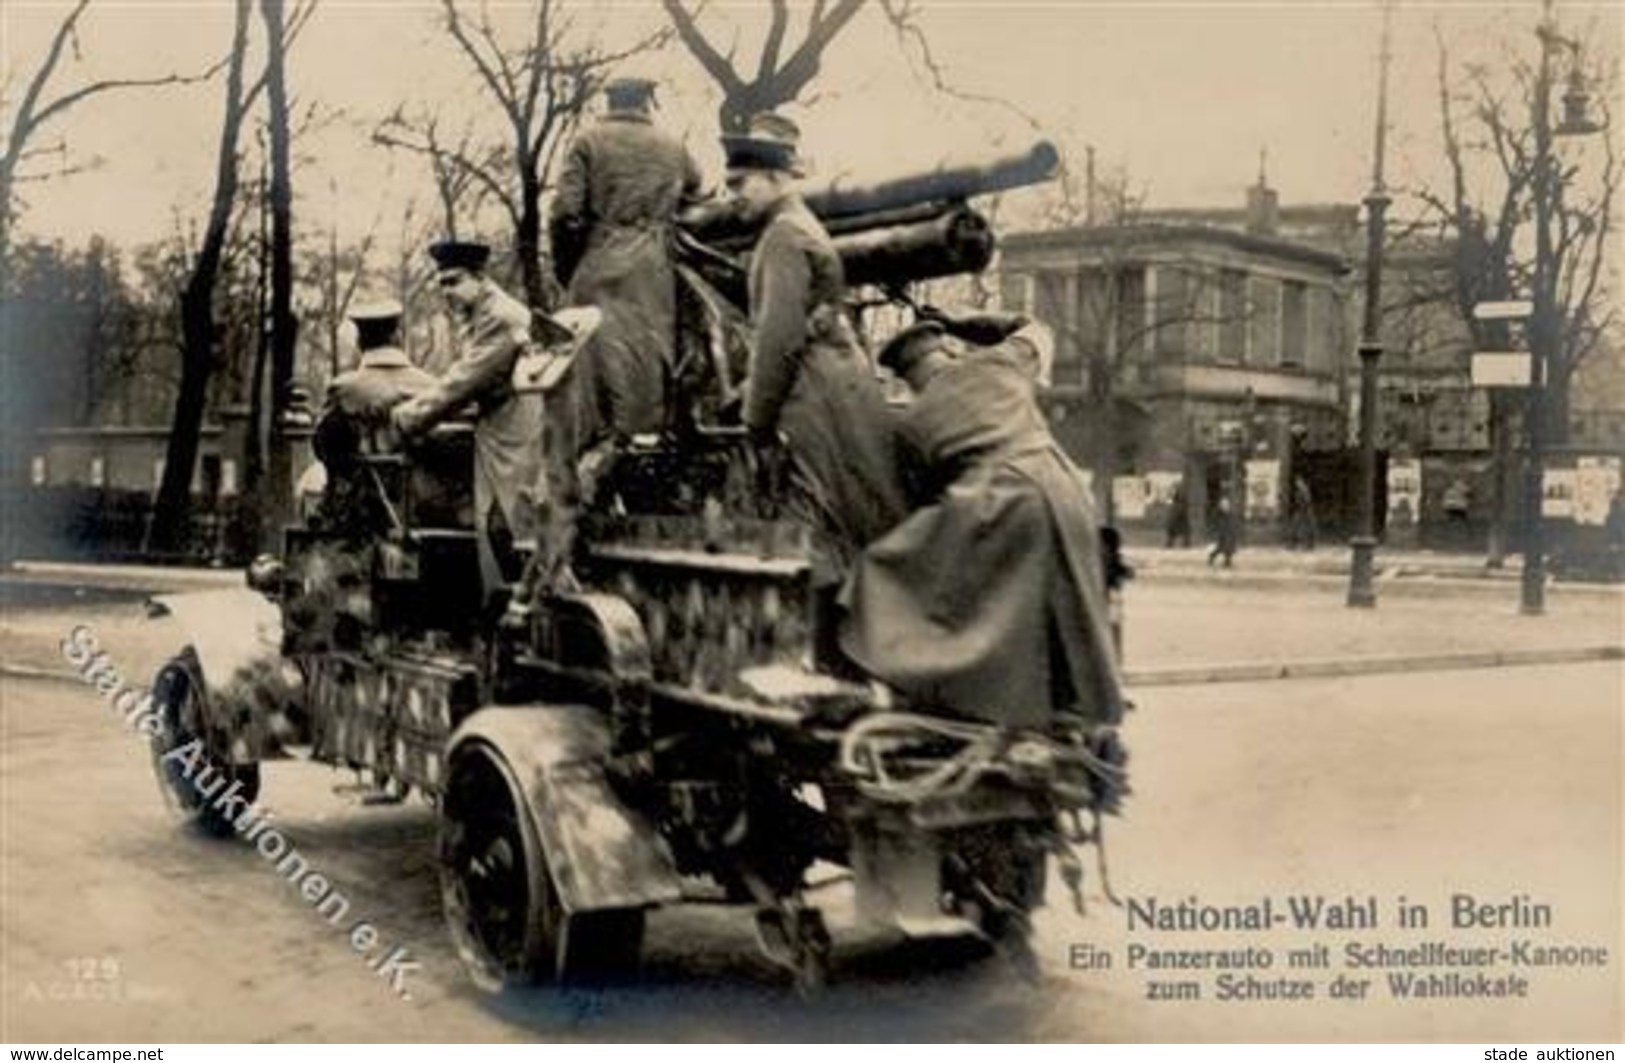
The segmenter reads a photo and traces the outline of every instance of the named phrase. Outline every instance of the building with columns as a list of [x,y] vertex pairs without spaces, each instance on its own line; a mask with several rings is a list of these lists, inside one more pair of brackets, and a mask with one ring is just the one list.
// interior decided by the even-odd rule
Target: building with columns
[[[1261,182],[1249,190],[1246,209],[1146,212],[1126,222],[1009,235],[1001,241],[1000,284],[1004,306],[1028,313],[1056,329],[1057,352],[1051,412],[1061,441],[1086,468],[1130,486],[1135,479],[1149,485],[1140,499],[1119,487],[1111,504],[1118,522],[1159,521],[1176,479],[1183,481],[1198,536],[1221,491],[1242,492],[1249,523],[1274,522],[1285,512],[1293,476],[1310,474],[1310,454],[1340,454],[1346,440],[1347,376],[1354,345],[1353,295],[1342,231],[1358,231],[1355,206],[1279,207],[1275,193]],[[1331,461],[1320,468],[1319,495],[1344,489]]]

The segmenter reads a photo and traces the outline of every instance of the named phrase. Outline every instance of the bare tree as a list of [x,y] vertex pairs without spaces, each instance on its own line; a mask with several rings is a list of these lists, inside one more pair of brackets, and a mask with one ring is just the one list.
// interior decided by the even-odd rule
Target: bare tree
[[204,238],[180,301],[183,338],[182,373],[148,545],[158,551],[175,553],[184,548],[192,477],[210,379],[215,359],[215,289],[238,188],[238,144],[249,100],[244,81],[252,0],[236,0],[233,37],[228,59],[222,130],[217,152],[215,187]]
[[484,203],[493,198],[506,199],[505,187],[499,176],[503,173],[504,150],[476,145],[473,127],[465,123],[455,134],[446,130],[439,114],[410,114],[399,108],[374,129],[373,140],[379,145],[421,156],[430,163],[441,219],[440,232],[448,238],[458,239],[463,230],[463,219],[477,215]]
[[[216,314],[217,289],[229,249],[244,243],[232,237],[240,184],[239,148],[243,126],[259,94],[266,88],[268,71],[250,83],[246,71],[252,0],[236,0],[232,44],[225,63],[227,72],[220,141],[217,147],[214,190],[204,233],[180,299],[182,343],[181,374],[166,451],[164,473],[159,489],[148,546],[164,553],[184,550],[192,474],[197,458],[199,438],[214,372],[220,361],[220,329]],[[290,44],[308,18],[308,5],[290,21],[284,47]]]
[[825,51],[864,5],[864,0],[838,0],[832,5],[823,0],[816,0],[807,6],[799,43],[790,44],[793,20],[789,0],[770,0],[771,20],[753,69],[736,61],[736,46],[730,46],[725,54],[699,26],[700,5],[690,7],[681,0],[661,0],[680,41],[723,92],[718,123],[723,133],[743,133],[752,114],[777,108],[796,100],[819,73]]
[[210,78],[221,66],[219,62],[198,75],[171,74],[146,78],[98,79],[71,90],[50,96],[51,85],[65,52],[71,50],[75,58],[79,57],[78,25],[91,0],[78,0],[58,25],[42,61],[32,74],[17,103],[0,157],[0,261],[4,260],[18,206],[16,185],[53,175],[25,172],[28,163],[46,154],[65,156],[65,146],[35,147],[35,141],[46,126],[72,108],[96,96],[121,89],[186,84]]
[[[1557,327],[1546,376],[1549,427],[1556,442],[1567,436],[1570,382],[1576,369],[1621,318],[1607,287],[1608,253],[1614,232],[1615,194],[1625,173],[1606,114],[1598,136],[1600,158],[1586,163],[1555,158],[1551,175],[1542,179],[1532,125],[1536,75],[1529,62],[1514,55],[1507,65],[1511,78],[1505,86],[1493,81],[1484,66],[1456,70],[1442,35],[1436,35],[1442,148],[1449,175],[1448,186],[1414,191],[1436,236],[1450,253],[1449,300],[1481,350],[1504,340],[1490,333],[1498,325],[1475,320],[1474,305],[1531,293],[1536,274],[1531,233],[1537,198],[1545,198],[1552,222]],[[1607,91],[1595,97],[1606,108]],[[1617,83],[1616,71],[1602,81]]]
[[442,0],[443,25],[475,72],[485,94],[498,105],[508,129],[508,143],[500,153],[471,153],[464,140],[459,147],[449,147],[432,132],[415,140],[384,132],[436,161],[437,183],[447,189],[448,177],[472,182],[486,189],[502,206],[514,228],[514,249],[527,302],[544,307],[554,303],[550,269],[543,264],[542,201],[558,153],[578,123],[587,102],[607,70],[628,57],[656,46],[664,37],[663,31],[618,51],[575,40],[574,21],[564,0],[533,0],[529,10],[529,38],[512,46],[505,44],[484,3],[474,18],[466,17],[453,0]]

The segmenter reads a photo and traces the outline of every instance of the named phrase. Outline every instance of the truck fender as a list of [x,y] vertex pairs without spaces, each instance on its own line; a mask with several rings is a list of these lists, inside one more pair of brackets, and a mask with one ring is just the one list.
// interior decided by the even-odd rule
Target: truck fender
[[233,762],[244,763],[280,754],[280,740],[296,730],[288,717],[303,715],[303,676],[295,665],[282,656],[282,620],[279,608],[261,594],[245,587],[156,596],[150,602],[150,613],[173,627],[178,652],[160,676],[160,686],[168,670],[181,667],[198,691],[197,707],[203,718],[194,722],[199,732],[227,737],[225,752]]
[[477,745],[502,760],[518,783],[541,840],[546,864],[566,914],[599,910],[639,908],[681,900],[681,883],[671,856],[653,823],[628,805],[613,791],[604,767],[610,752],[610,732],[602,711],[579,705],[531,704],[483,707],[464,720],[451,738],[447,761],[454,772],[460,754]]

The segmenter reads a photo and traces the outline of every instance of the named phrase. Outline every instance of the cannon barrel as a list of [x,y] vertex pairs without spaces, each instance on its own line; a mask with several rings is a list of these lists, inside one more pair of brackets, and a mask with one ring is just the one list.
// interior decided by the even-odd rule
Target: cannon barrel
[[964,207],[924,220],[836,235],[833,239],[848,284],[887,284],[982,271],[991,259],[995,243],[992,230],[983,216]]
[[[874,228],[887,228],[935,218],[963,204],[969,197],[1040,183],[1053,176],[1060,157],[1052,143],[1042,140],[1027,151],[983,163],[944,167],[866,185],[845,186],[839,179],[805,188],[802,195],[809,207],[834,235]],[[754,238],[755,228],[741,217],[736,200],[717,200],[688,209],[679,220],[683,228],[700,241],[723,248],[740,247]]]
[[1025,152],[995,159],[989,162],[942,168],[867,185],[844,186],[839,179],[804,190],[804,198],[809,208],[828,225],[834,219],[900,209],[923,203],[964,200],[971,197],[1039,183],[1053,176],[1059,162],[1058,150],[1048,141],[1041,141]]

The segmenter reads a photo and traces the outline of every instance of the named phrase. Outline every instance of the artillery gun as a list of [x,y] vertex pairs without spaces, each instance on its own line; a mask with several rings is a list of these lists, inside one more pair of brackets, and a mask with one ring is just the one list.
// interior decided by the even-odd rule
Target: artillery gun
[[[806,989],[825,980],[832,943],[807,876],[817,861],[849,869],[861,922],[914,935],[977,934],[1033,970],[1027,915],[1044,900],[1051,857],[1077,896],[1083,869],[1075,848],[1100,837],[1082,818],[1114,810],[1123,788],[1121,750],[1111,729],[1013,732],[983,721],[936,717],[877,685],[812,671],[812,566],[808,531],[781,512],[778,470],[736,428],[689,419],[622,447],[580,518],[570,560],[575,581],[522,583],[502,622],[482,609],[470,501],[472,470],[467,428],[443,428],[414,453],[364,457],[358,473],[370,500],[362,528],[316,517],[287,530],[282,558],[255,564],[245,591],[165,600],[194,637],[160,673],[154,692],[164,725],[155,745],[162,780],[180,808],[209,829],[230,833],[192,777],[165,769],[163,754],[200,739],[211,767],[255,800],[264,763],[299,755],[366,774],[374,801],[397,801],[416,791],[438,808],[442,895],[450,932],[474,981],[492,990],[537,980],[572,982],[624,974],[636,966],[648,910],[694,900],[725,900],[752,908],[762,949]],[[829,193],[822,209],[912,268],[888,275],[897,283],[945,269],[938,257],[894,250],[962,205],[973,184],[919,180],[902,197]],[[690,231],[723,234],[719,263],[738,234],[704,219]]]

